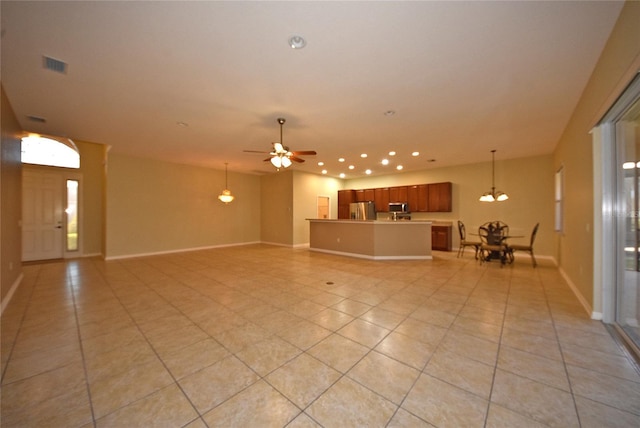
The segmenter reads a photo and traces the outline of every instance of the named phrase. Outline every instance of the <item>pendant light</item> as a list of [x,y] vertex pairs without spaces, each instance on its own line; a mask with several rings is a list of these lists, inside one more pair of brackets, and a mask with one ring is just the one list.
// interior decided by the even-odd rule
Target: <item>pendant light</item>
[[229,164],[225,162],[225,188],[219,196],[218,194],[218,199],[222,202],[226,204],[231,203],[234,199],[234,197],[228,189],[227,174],[227,166]]
[[495,191],[495,154],[496,150],[495,149],[491,151],[492,153],[492,184],[491,191],[483,194],[479,199],[480,201],[485,202],[504,201],[508,199],[508,195],[500,191]]

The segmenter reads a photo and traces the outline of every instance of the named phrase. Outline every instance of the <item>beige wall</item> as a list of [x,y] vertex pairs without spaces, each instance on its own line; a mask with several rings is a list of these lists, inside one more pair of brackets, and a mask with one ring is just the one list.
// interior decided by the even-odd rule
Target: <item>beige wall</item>
[[561,268],[565,275],[591,308],[597,312],[602,310],[594,307],[594,292],[593,255],[594,251],[593,230],[593,163],[591,130],[639,70],[640,46],[640,2],[626,2],[617,23],[589,81],[557,146],[554,155],[554,169],[564,167],[565,185],[565,230],[556,243]]
[[21,181],[21,129],[7,98],[3,88],[0,88],[1,105],[1,141],[0,170],[1,174],[0,191],[0,197],[2,210],[0,217],[0,289],[3,309],[6,303],[5,298],[13,286],[16,285],[22,273],[21,260],[22,254],[22,240],[20,223],[21,215],[22,186]]
[[[457,231],[457,221],[461,219],[465,224],[468,232],[474,232],[478,226],[487,221],[500,220],[508,224],[512,235],[523,235],[528,238],[535,223],[540,222],[540,227],[534,247],[537,255],[558,258],[555,248],[554,215],[554,179],[553,156],[544,156],[495,161],[495,180],[496,188],[508,194],[510,199],[503,202],[485,203],[478,200],[481,194],[489,190],[491,186],[491,161],[474,164],[437,168],[421,171],[351,180],[345,181],[345,188],[370,188],[399,185],[406,185],[452,181],[452,213],[412,213],[412,219],[450,221],[454,223],[453,247],[458,248],[459,238]],[[526,243],[527,239],[511,241]]]
[[261,176],[261,205],[262,209],[261,218],[261,238],[262,242],[293,246],[309,244],[309,226],[307,218],[317,218],[317,196],[330,196],[330,214],[332,218],[337,218],[337,191],[342,185],[342,180],[298,171],[294,169],[288,169]]
[[342,188],[342,180],[302,172],[294,171],[293,196],[293,245],[300,245],[309,244],[310,235],[310,227],[307,218],[317,218],[317,196],[328,196],[330,199],[330,217],[336,219],[337,217],[337,191]]
[[105,169],[107,150],[106,145],[74,140],[80,154],[81,163],[79,171],[82,175],[82,191],[81,195],[82,217],[82,250],[85,255],[104,255],[104,236],[105,194],[106,180]]
[[285,245],[293,245],[293,220],[294,216],[293,209],[293,170],[289,169],[266,175],[260,177],[261,187],[260,199],[262,211],[260,216],[261,234],[261,240],[264,242]]
[[106,257],[113,258],[254,242],[260,241],[260,180],[258,176],[233,173],[231,168],[228,174],[228,186],[236,199],[226,206],[216,198],[225,187],[225,171],[119,155],[109,154],[107,172]]

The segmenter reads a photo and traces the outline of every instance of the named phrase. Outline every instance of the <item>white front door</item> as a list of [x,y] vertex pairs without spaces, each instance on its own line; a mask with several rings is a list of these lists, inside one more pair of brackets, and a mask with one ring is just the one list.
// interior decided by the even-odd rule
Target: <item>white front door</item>
[[55,259],[63,257],[63,194],[62,175],[38,171],[23,170],[22,219],[23,261]]

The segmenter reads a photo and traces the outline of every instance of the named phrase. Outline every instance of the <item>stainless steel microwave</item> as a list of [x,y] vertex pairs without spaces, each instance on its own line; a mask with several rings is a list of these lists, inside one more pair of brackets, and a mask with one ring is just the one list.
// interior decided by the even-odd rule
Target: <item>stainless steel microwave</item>
[[409,208],[408,203],[404,202],[393,202],[388,204],[388,208],[389,212],[403,213],[407,213],[409,212]]

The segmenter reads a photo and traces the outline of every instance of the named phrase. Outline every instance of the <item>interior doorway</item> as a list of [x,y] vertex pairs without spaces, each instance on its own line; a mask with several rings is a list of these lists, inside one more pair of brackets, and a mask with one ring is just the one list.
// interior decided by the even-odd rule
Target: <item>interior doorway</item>
[[327,196],[317,196],[317,219],[326,219],[330,218],[330,198]]

